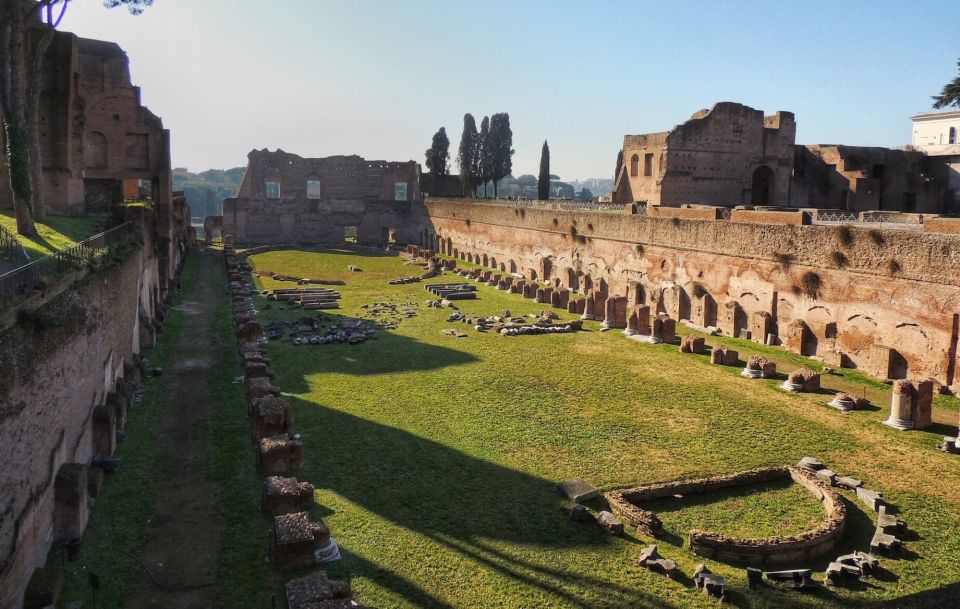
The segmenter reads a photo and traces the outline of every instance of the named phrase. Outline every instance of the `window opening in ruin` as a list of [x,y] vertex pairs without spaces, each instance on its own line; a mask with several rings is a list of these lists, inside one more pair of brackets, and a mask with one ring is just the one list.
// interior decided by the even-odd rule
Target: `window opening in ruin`
[[321,185],[320,181],[314,180],[307,180],[307,199],[317,200],[321,198]]
[[652,176],[653,158],[654,157],[653,153],[646,153],[644,159],[644,176]]
[[265,195],[267,199],[280,199],[280,181],[265,181]]
[[911,212],[915,211],[916,205],[916,200],[917,196],[916,193],[908,192],[903,192],[903,210],[906,212]]
[[955,127],[950,127],[949,131],[948,142],[950,144],[957,144],[957,131]]
[[347,243],[355,244],[358,242],[357,235],[357,227],[353,226],[344,226],[344,241]]
[[639,156],[636,154],[634,154],[631,159],[631,164],[630,175],[634,177],[638,175],[639,161]]
[[769,205],[773,198],[773,183],[774,179],[773,172],[768,166],[760,166],[755,169],[752,177],[751,202],[754,205]]
[[847,190],[842,190],[840,194],[840,208],[846,210],[848,205],[848,194],[849,194]]
[[395,182],[395,201],[407,201],[407,188],[408,186],[407,182]]
[[885,168],[883,164],[875,164],[873,167],[872,178],[880,180],[884,179],[884,172]]
[[824,332],[825,338],[830,339],[836,339],[837,335],[837,326],[836,322],[826,323]]

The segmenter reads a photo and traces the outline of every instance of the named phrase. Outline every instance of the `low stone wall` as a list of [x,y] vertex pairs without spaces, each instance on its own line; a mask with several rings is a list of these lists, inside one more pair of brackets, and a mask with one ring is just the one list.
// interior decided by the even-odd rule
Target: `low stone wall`
[[845,505],[831,488],[804,471],[789,466],[754,469],[739,473],[696,480],[668,482],[610,492],[604,494],[611,507],[625,521],[648,535],[656,537],[663,535],[662,522],[653,512],[640,508],[637,504],[673,496],[713,492],[734,487],[748,486],[788,478],[801,485],[817,497],[826,512],[826,518],[817,528],[792,536],[777,536],[766,538],[735,538],[718,533],[695,530],[690,531],[690,547],[692,551],[704,557],[727,562],[751,564],[778,564],[804,561],[824,555],[832,550],[843,533],[846,520]]
[[809,224],[806,214],[802,211],[780,211],[758,210],[746,210],[736,209],[731,212],[731,221],[744,223],[767,224],[778,224],[799,226]]
[[674,207],[647,206],[647,216],[658,218],[672,218],[702,220],[719,220],[724,209],[720,207],[702,207],[696,208]]

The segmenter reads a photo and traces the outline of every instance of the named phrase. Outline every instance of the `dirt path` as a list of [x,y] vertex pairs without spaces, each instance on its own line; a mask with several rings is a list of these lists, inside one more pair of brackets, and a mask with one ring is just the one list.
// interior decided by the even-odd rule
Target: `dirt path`
[[217,606],[216,587],[218,556],[225,527],[218,517],[216,487],[210,478],[211,444],[214,408],[209,396],[218,349],[218,338],[213,331],[219,284],[214,265],[220,262],[215,254],[204,251],[194,253],[199,267],[196,282],[176,309],[186,314],[182,331],[174,338],[174,353],[169,367],[163,370],[166,392],[161,399],[158,423],[153,432],[157,435],[158,455],[155,504],[153,512],[147,522],[147,540],[136,559],[147,572],[136,578],[126,595],[124,608],[207,609]]

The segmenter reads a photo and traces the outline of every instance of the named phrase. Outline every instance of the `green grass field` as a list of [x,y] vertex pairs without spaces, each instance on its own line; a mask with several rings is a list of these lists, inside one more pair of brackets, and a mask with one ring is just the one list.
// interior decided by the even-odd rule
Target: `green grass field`
[[[451,310],[423,307],[430,295],[421,284],[389,287],[386,280],[420,273],[400,258],[362,252],[286,250],[251,256],[255,268],[302,276],[343,279],[341,307],[333,316],[370,314],[361,305],[374,302],[417,303],[417,315],[362,345],[295,346],[274,341],[268,348],[279,384],[294,408],[296,427],[306,442],[306,467],[297,475],[317,485],[318,510],[340,544],[344,559],[328,570],[335,576],[349,578],[360,602],[378,607],[716,607],[685,580],[673,581],[636,567],[637,554],[650,541],[631,531],[623,538],[610,537],[594,525],[570,522],[556,482],[577,476],[603,489],[734,472],[760,466],[793,463],[807,454],[884,492],[916,534],[909,559],[881,561],[887,573],[852,590],[824,589],[804,596],[768,587],[749,591],[743,569],[706,560],[711,569],[727,577],[733,606],[765,608],[863,605],[960,580],[960,459],[934,450],[941,435],[955,431],[958,404],[953,398],[937,397],[933,429],[901,433],[879,423],[888,415],[889,387],[851,371],[823,377],[826,389],[866,392],[878,408],[846,415],[826,406],[831,394],[789,394],[777,388],[780,381],[743,379],[738,368],[710,366],[708,356],[681,354],[677,346],[639,344],[587,321],[584,333],[507,338],[445,321]],[[700,559],[685,548],[690,527],[754,536],[804,530],[821,518],[817,502],[794,486],[774,485],[688,500],[666,500],[652,506],[662,516],[670,536],[659,548],[689,576]],[[479,300],[457,303],[468,315],[539,312],[544,306],[482,285]],[[845,492],[850,518],[839,552],[868,548],[874,522],[852,495]],[[735,344],[742,357],[759,352],[775,358],[784,374],[801,365],[822,368],[806,358],[746,341],[708,337],[707,345]],[[302,313],[260,300],[260,322],[296,318]],[[469,335],[458,339],[440,333],[453,326]],[[291,287],[263,277],[260,288]],[[447,273],[431,283],[460,280]],[[347,264],[358,264],[364,272],[348,272]],[[809,566],[825,568],[826,559]]]
[[[100,232],[107,218],[107,214],[90,214],[82,216],[69,216],[47,215],[44,221],[36,223],[38,237],[34,238],[18,237],[31,259],[36,259],[50,254],[58,250],[67,248]],[[0,209],[0,226],[16,235],[16,220],[12,209]]]

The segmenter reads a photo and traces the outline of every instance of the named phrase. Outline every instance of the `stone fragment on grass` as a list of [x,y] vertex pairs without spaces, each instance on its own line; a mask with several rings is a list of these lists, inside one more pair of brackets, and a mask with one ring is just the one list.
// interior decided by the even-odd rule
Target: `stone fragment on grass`
[[624,531],[624,524],[615,516],[610,512],[605,510],[598,513],[597,518],[597,523],[607,532],[614,535],[622,535]]
[[574,503],[581,503],[597,497],[599,495],[598,491],[594,486],[583,480],[578,478],[574,478],[563,482],[558,485],[559,489]]

